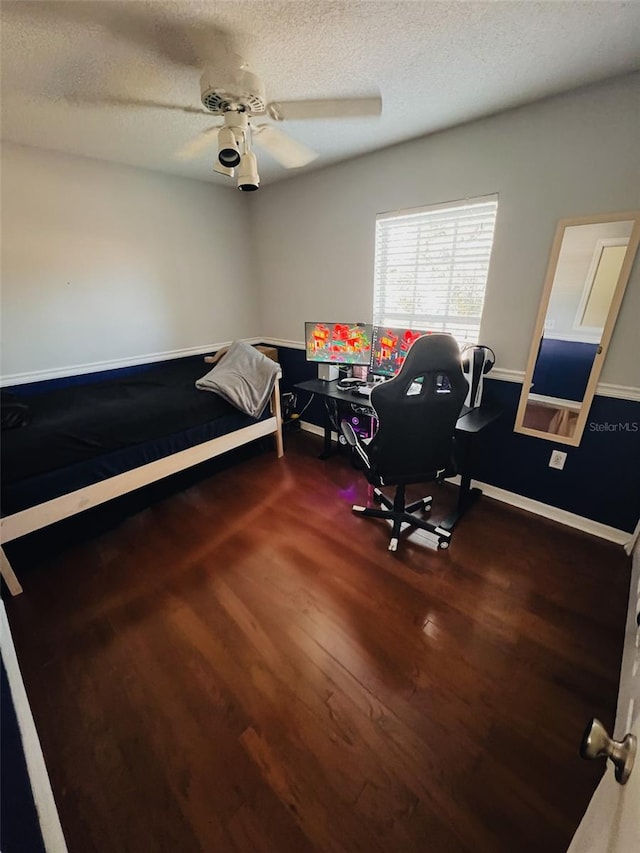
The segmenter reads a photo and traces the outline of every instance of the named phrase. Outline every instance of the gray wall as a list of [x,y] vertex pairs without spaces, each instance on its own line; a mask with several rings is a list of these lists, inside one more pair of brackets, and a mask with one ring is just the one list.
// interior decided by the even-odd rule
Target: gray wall
[[240,194],[213,185],[119,165],[10,144],[2,144],[2,376],[62,368],[81,373],[85,364],[157,354],[260,334],[257,299],[247,238],[248,208]]
[[[376,213],[489,194],[499,193],[498,217],[480,338],[496,350],[499,368],[524,371],[555,228],[561,218],[640,208],[640,179],[638,168],[640,74],[636,74],[596,87],[554,98],[263,188],[250,199],[261,300],[261,330],[265,337],[302,341],[304,320],[369,320],[372,313],[374,226]],[[640,386],[640,359],[636,356],[640,307],[640,263],[636,261],[601,379],[605,383]]]

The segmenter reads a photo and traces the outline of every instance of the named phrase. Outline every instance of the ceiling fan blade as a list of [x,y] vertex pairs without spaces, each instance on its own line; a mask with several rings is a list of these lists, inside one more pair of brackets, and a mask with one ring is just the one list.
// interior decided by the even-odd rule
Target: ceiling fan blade
[[227,167],[219,163],[216,157],[216,159],[213,167],[213,171],[217,173],[226,177],[234,177],[235,173],[234,168]]
[[128,97],[111,96],[107,96],[96,98],[91,98],[78,95],[71,95],[66,97],[67,102],[77,105],[104,106],[144,107],[149,108],[178,111],[190,114],[206,115],[211,116],[210,112],[202,108],[187,106],[152,100],[140,99]]
[[201,155],[206,149],[216,141],[219,126],[214,126],[203,131],[197,136],[189,141],[176,152],[174,156],[178,159],[185,161],[195,159]]
[[365,98],[324,99],[274,102],[267,105],[267,112],[270,117],[278,121],[287,120],[293,120],[362,117],[379,116],[382,110],[382,100],[380,96]]
[[276,160],[286,168],[299,168],[306,165],[316,159],[318,154],[290,137],[282,131],[267,125],[261,125],[253,129],[252,138]]

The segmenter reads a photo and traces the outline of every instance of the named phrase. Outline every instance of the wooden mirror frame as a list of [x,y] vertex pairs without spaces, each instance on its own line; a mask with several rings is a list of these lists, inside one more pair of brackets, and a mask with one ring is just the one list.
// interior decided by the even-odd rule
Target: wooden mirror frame
[[[514,431],[520,433],[571,446],[579,446],[585,427],[602,368],[613,332],[640,240],[640,210],[612,214],[564,219],[558,222],[552,247],[528,360],[515,422]],[[544,327],[558,262],[566,227],[606,223],[629,220],[634,222],[625,254],[602,333],[600,343],[595,356],[576,423],[573,435],[565,436],[524,426],[524,419]]]

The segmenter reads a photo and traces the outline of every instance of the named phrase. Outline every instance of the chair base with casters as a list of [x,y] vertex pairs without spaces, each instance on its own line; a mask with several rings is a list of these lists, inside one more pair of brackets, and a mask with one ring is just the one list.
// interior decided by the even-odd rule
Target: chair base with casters
[[397,485],[393,501],[382,493],[380,489],[374,487],[374,500],[386,509],[371,508],[353,504],[352,509],[354,513],[376,518],[392,521],[392,531],[388,551],[397,551],[399,540],[403,525],[419,528],[427,533],[425,538],[430,545],[436,548],[445,549],[449,547],[451,533],[415,515],[417,511],[429,512],[431,508],[432,496],[426,496],[406,506],[405,499],[405,485]]
[[[383,505],[384,509],[372,508],[354,504],[351,509],[355,513],[392,522],[392,533],[388,548],[392,552],[397,551],[399,540],[403,525],[419,528],[427,534],[424,538],[431,547],[445,549],[449,547],[451,533],[444,529],[414,514],[419,511],[427,512],[431,510],[432,496],[426,496],[406,506],[405,497],[406,486],[403,484],[397,485],[393,501],[388,497],[375,485],[373,490],[375,502]],[[365,464],[365,471],[370,483],[373,479],[380,483],[380,479],[371,477],[370,467],[366,452],[351,425],[348,421],[342,421],[341,430],[347,444],[357,451],[361,459]]]

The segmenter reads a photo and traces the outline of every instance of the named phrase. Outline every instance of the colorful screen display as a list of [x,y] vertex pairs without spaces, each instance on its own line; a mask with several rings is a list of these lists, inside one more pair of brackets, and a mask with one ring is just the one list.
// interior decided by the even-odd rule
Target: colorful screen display
[[359,323],[350,324],[338,323],[306,322],[305,327],[305,337],[306,359],[313,362],[358,365],[369,365],[371,358],[372,324]]
[[400,328],[394,328],[386,326],[374,326],[373,333],[371,368],[373,374],[385,376],[395,376],[400,369],[409,350],[414,341],[429,332]]

